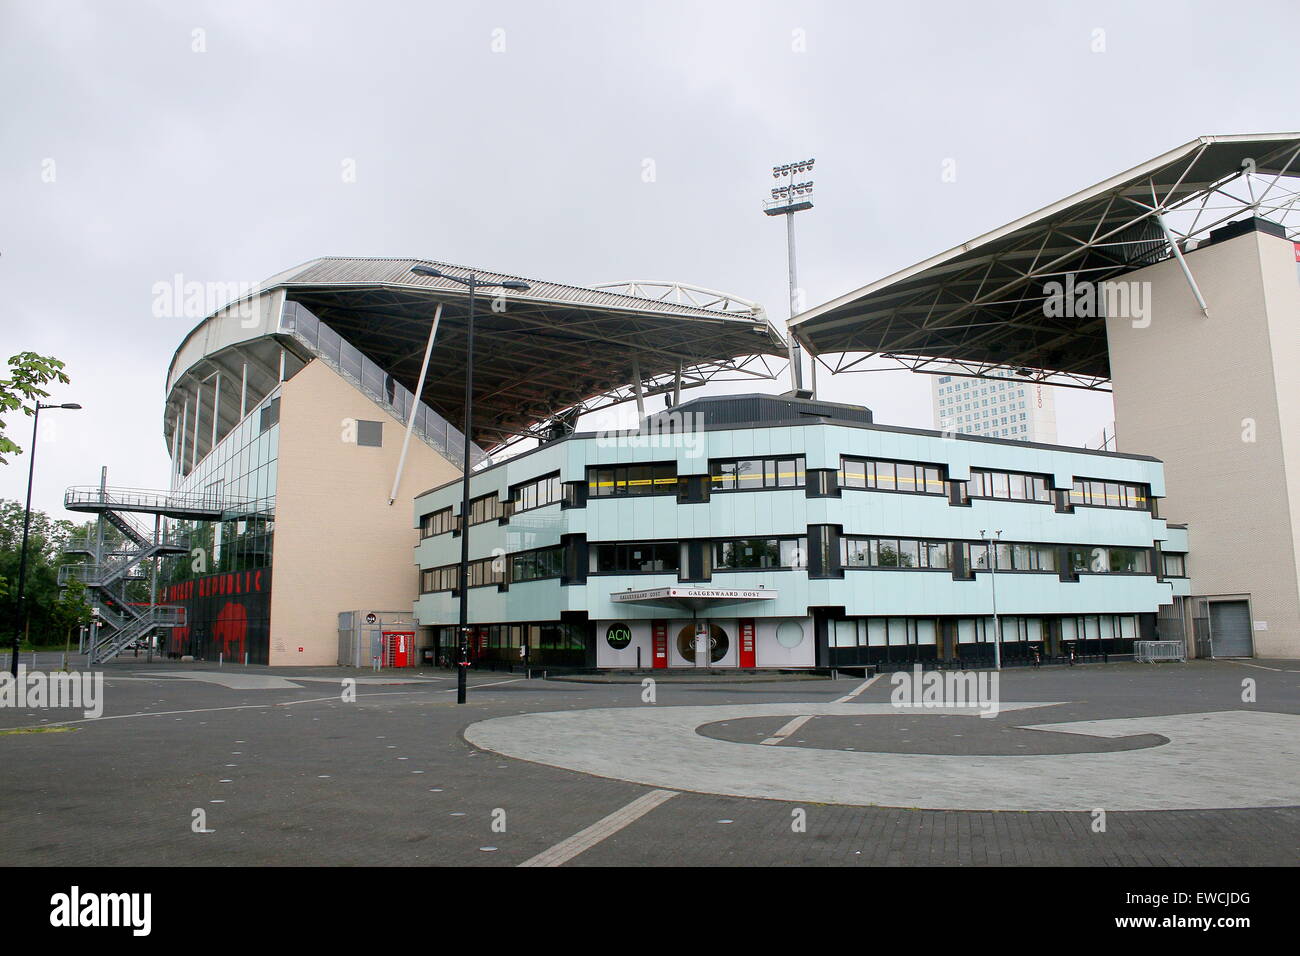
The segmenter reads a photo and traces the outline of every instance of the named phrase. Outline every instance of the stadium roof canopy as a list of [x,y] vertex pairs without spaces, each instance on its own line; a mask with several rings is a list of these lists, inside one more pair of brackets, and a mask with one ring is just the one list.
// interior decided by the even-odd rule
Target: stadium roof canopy
[[[480,283],[475,312],[473,440],[486,451],[540,432],[539,425],[562,415],[571,420],[584,412],[635,397],[635,383],[641,383],[643,395],[672,391],[680,371],[682,388],[728,379],[771,379],[776,375],[767,358],[785,356],[787,344],[758,304],[683,284],[639,281],[592,289],[527,278],[529,290],[504,292],[483,284],[521,277],[420,259],[318,258],[270,278],[249,296],[282,291],[287,301],[299,303],[355,349],[414,393],[436,307],[443,308],[422,400],[458,427],[464,415],[468,288],[449,279],[412,274],[415,264],[431,265],[448,275],[467,276],[473,271]],[[180,370],[175,359],[170,381]]]
[[1106,281],[1172,255],[1171,240],[1182,248],[1229,221],[1253,214],[1287,225],[1294,239],[1300,169],[1300,133],[1204,136],[1002,227],[796,316],[790,323],[797,339],[831,371],[873,371],[869,359],[918,372],[980,375],[998,369],[1015,371],[1028,379],[1086,388],[1102,388],[1110,378],[1104,318],[1047,317],[1044,313],[1045,283],[1073,274],[1077,280]]

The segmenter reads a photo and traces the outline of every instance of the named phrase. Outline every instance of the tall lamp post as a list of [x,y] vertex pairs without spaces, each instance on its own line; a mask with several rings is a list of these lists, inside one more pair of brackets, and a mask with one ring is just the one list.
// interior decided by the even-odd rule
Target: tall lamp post
[[[772,176],[781,184],[771,189],[771,200],[764,202],[763,211],[770,217],[781,215],[786,216],[790,319],[795,316],[797,308],[798,286],[796,267],[794,223],[794,213],[813,208],[812,198],[813,181],[795,182],[795,177],[812,171],[815,161],[811,158],[807,160],[772,167]],[[804,387],[802,369],[802,351],[791,327],[787,324],[788,348],[792,389],[800,390]],[[815,359],[811,369],[815,392]]]
[[[483,287],[503,288],[515,291],[526,291],[531,287],[523,281],[496,281],[480,282],[473,272],[467,277],[450,275],[430,266],[416,265],[410,270],[417,275],[447,279],[467,287],[469,291],[468,304],[464,410],[462,433],[464,449],[462,483],[461,526],[461,548],[457,582],[459,593],[459,639],[457,677],[457,704],[466,704],[467,693],[468,645],[469,536],[470,518],[469,512],[471,459],[471,435],[473,404],[474,324],[476,289]],[[416,395],[414,400],[419,401],[422,396]]]
[[36,401],[33,417],[33,433],[32,442],[29,452],[29,470],[21,547],[12,644],[11,673],[16,680],[18,673],[19,652],[24,619],[25,580],[31,512],[31,500],[37,444],[39,414],[41,410],[52,409],[79,410],[81,406],[75,403],[47,404]]
[[985,541],[989,558],[994,634],[995,670],[1001,671],[1001,656],[1000,651],[1001,637],[999,617],[997,609],[996,592],[997,544],[1002,531],[998,529],[990,534],[984,530],[980,530],[981,538]]

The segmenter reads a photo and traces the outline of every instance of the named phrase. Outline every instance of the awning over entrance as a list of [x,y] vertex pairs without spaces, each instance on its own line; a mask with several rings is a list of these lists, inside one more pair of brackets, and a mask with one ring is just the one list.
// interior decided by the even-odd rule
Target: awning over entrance
[[725,589],[685,586],[611,592],[611,600],[616,603],[638,604],[679,609],[696,610],[766,600],[775,600],[778,595],[778,590],[765,588],[753,589]]

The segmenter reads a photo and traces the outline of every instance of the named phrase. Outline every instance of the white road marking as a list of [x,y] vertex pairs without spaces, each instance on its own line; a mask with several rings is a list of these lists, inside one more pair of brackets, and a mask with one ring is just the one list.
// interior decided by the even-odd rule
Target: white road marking
[[877,675],[865,681],[848,694],[837,699],[835,703],[846,703],[852,700],[858,696],[884,675],[878,674]]
[[[1029,729],[1107,737],[1154,734],[1168,741],[1148,748],[1103,752],[1009,755],[892,753],[751,745],[704,736],[697,731],[702,725],[748,718],[820,716],[884,719],[900,715],[889,703],[792,703],[641,708],[632,721],[624,709],[565,710],[490,719],[471,724],[463,734],[473,747],[529,761],[656,788],[798,802],[952,810],[1053,811],[1203,809],[1290,806],[1300,804],[1300,716],[1256,711],[1233,711],[1049,723],[1039,717]],[[971,709],[944,708],[907,713],[908,721],[972,715]],[[1051,702],[1003,702],[1001,714],[1052,706]]]
[[[467,690],[473,690],[479,688],[519,682],[527,679],[525,678],[512,679],[486,683],[473,684],[473,683],[467,685]],[[458,688],[447,688],[443,692],[454,692]]]
[[1228,663],[1232,663],[1244,666],[1268,670],[1275,672],[1296,673],[1300,673],[1300,671],[1291,669],[1270,667],[1265,665],[1255,664],[1237,660],[1229,660]]
[[804,715],[792,719],[775,732],[772,736],[761,741],[761,745],[778,745],[807,722],[812,719],[811,715]]
[[627,826],[676,795],[676,791],[664,790],[653,790],[547,850],[519,864],[520,867],[557,867],[570,860]]

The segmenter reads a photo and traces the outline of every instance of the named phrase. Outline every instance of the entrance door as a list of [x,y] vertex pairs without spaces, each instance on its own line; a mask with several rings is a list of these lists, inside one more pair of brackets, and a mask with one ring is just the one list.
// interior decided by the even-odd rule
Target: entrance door
[[1211,644],[1213,656],[1217,658],[1249,657],[1253,656],[1253,645],[1250,627],[1249,604],[1245,601],[1215,601],[1210,603]]
[[739,644],[738,666],[742,668],[755,668],[756,662],[755,620],[751,619],[742,619],[738,625],[740,646]]
[[656,669],[664,669],[669,666],[668,653],[668,626],[666,621],[656,619],[652,624],[652,667]]

